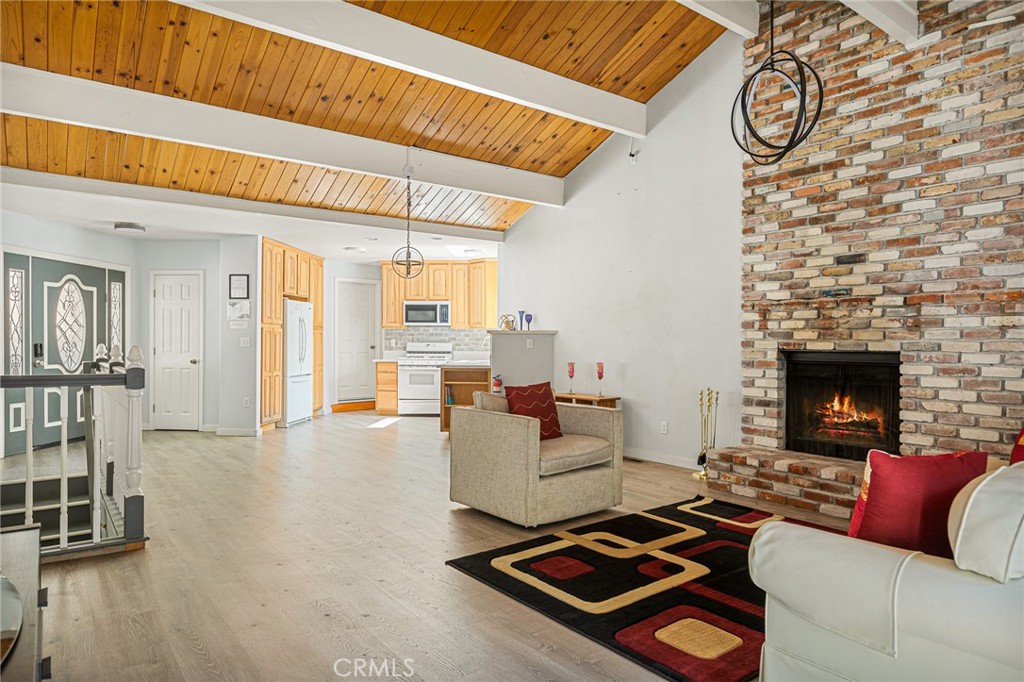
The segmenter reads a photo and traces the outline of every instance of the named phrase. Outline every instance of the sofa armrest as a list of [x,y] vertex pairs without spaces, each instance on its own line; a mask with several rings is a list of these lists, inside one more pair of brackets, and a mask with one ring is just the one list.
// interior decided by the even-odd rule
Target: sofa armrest
[[750,575],[754,583],[787,609],[820,627],[890,656],[896,654],[896,608],[897,586],[908,560],[919,553],[846,537],[830,532],[783,522],[770,522],[761,527],[752,539],[749,556]]
[[557,410],[561,430],[563,434],[584,435],[602,438],[612,443],[616,451],[621,455],[623,434],[622,423],[622,410],[618,408],[610,408],[564,403],[557,403]]

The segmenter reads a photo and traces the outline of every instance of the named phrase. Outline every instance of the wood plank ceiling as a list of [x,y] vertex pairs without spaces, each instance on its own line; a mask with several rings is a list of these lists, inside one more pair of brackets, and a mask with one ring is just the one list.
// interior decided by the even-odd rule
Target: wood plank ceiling
[[[163,95],[559,177],[567,175],[610,135],[609,131],[477,93],[170,2],[127,0],[57,1],[3,0],[0,21],[0,58],[5,62]],[[556,3],[539,0],[442,2],[360,2],[354,4],[637,101],[646,102],[725,30],[672,0],[649,2],[595,0]],[[285,162],[5,115],[3,164],[71,175],[167,187],[271,202],[404,217],[400,181]],[[417,191],[416,219],[501,230],[510,226],[531,204],[423,185]]]

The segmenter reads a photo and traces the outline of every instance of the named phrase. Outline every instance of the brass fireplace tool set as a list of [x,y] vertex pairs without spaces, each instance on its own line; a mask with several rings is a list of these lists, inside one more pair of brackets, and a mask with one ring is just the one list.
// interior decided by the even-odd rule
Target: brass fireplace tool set
[[700,426],[701,430],[700,437],[701,448],[698,457],[697,462],[701,470],[692,474],[696,478],[703,480],[707,478],[707,456],[709,451],[715,448],[717,425],[717,415],[720,391],[714,391],[709,387],[699,391]]

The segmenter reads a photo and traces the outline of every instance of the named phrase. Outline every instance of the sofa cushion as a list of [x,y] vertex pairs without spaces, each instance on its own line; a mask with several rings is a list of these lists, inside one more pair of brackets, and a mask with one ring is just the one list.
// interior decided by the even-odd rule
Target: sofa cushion
[[948,523],[948,535],[957,567],[985,575],[1001,583],[1024,577],[1024,462],[997,469],[970,481],[956,496],[950,508]]
[[871,450],[868,457],[871,470],[871,482],[862,520],[856,538],[948,558],[953,557],[947,534],[947,521],[950,507],[957,493],[971,480],[985,472],[988,459],[987,454],[980,452],[961,452],[943,455],[897,457],[878,450]]
[[562,437],[554,394],[548,381],[542,383],[524,386],[506,386],[505,390],[510,413],[517,415],[533,417],[540,420],[540,440],[554,439]]
[[613,445],[604,439],[591,436],[566,434],[557,439],[541,440],[540,445],[540,476],[557,474],[611,461],[613,457]]
[[503,396],[497,394],[481,391],[477,391],[473,393],[474,407],[478,409],[503,413],[509,413],[509,407],[507,399]]

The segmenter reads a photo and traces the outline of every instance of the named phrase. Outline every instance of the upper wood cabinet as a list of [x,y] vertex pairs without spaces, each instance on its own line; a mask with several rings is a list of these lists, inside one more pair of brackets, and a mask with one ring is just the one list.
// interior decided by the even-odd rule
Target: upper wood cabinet
[[495,260],[481,259],[473,261],[427,261],[422,275],[410,280],[398,277],[393,271],[390,262],[382,262],[382,327],[387,328],[404,328],[404,302],[425,300],[450,301],[450,327],[456,329],[476,328],[483,329],[497,327],[497,264]]
[[300,297],[309,298],[311,293],[310,279],[311,273],[311,258],[308,253],[298,253],[298,278],[295,293]]
[[262,246],[263,259],[261,292],[262,302],[262,322],[270,324],[281,324],[283,313],[283,278],[284,248],[280,245],[265,239]]
[[445,301],[450,300],[450,292],[451,264],[446,262],[428,262],[425,267],[426,283],[428,300],[439,301]]
[[427,300],[428,296],[427,276],[428,268],[426,264],[422,272],[416,277],[410,279],[400,278],[405,280],[405,300],[416,301]]
[[381,263],[382,297],[382,308],[381,323],[383,328],[404,328],[404,303],[406,292],[405,288],[407,281],[396,274],[389,261]]
[[323,307],[322,303],[324,299],[323,295],[324,285],[323,262],[320,258],[311,258],[309,282],[310,282],[310,300],[314,302],[313,311],[313,323],[314,327],[323,327]]
[[451,264],[450,299],[451,304],[450,313],[451,328],[469,328],[469,264],[465,262],[456,262]]
[[298,296],[298,288],[299,252],[291,249],[286,249],[284,256],[284,281],[283,290],[285,294]]

